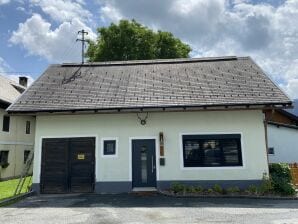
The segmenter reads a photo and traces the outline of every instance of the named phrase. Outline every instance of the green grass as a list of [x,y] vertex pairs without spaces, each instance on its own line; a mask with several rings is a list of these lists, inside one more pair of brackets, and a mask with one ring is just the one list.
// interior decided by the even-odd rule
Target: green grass
[[[4,181],[0,182],[0,200],[1,200],[12,197],[19,181],[19,179],[11,179],[13,180]],[[26,193],[28,190],[28,188],[31,184],[31,179],[30,177],[26,177],[26,180],[23,186],[21,193]]]

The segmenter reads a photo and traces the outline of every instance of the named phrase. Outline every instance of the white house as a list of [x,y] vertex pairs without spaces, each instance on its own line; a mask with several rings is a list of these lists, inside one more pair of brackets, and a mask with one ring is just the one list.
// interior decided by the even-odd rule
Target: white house
[[20,96],[22,92],[24,92],[27,79],[26,77],[21,77],[20,80],[21,85],[15,82],[0,75],[0,145],[0,180],[4,180],[9,179],[16,177],[20,175],[24,167],[25,161],[29,154],[33,149],[34,144],[35,128],[35,117],[31,116],[9,116],[6,111],[7,107]]
[[269,116],[270,122],[269,120],[267,128],[268,136],[268,155],[270,163],[290,163],[288,164],[298,163],[298,117],[293,114],[283,110],[278,110]]
[[9,113],[17,115],[24,114],[36,116],[36,130],[33,187],[39,193],[96,192],[101,193],[126,192],[151,188],[158,189],[169,188],[170,184],[177,181],[186,184],[208,186],[219,184],[224,187],[231,186],[245,187],[252,184],[259,184],[264,174],[268,171],[263,110],[288,107],[292,102],[264,73],[249,57],[224,57],[212,58],[157,60],[51,65],[25,93],[8,109]]

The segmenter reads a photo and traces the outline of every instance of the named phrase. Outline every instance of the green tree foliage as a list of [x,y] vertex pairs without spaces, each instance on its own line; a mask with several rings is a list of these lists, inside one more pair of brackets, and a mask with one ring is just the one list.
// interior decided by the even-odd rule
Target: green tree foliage
[[86,55],[91,62],[101,61],[134,60],[157,59],[182,58],[189,57],[190,47],[179,39],[174,37],[172,33],[160,31],[156,32],[138,23],[134,20],[130,21],[126,20],[121,20],[118,25],[113,23],[108,27],[98,28],[98,39],[94,42],[89,40],[89,46]]

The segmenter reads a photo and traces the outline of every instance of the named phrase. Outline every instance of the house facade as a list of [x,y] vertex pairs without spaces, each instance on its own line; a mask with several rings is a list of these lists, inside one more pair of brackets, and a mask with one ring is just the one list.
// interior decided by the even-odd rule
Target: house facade
[[12,114],[28,114],[36,116],[36,129],[33,186],[37,192],[46,193],[88,192],[107,193],[129,192],[133,190],[168,189],[173,182],[208,187],[219,184],[224,187],[237,186],[242,188],[261,182],[264,174],[268,174],[268,169],[263,109],[290,107],[291,102],[287,97],[262,71],[250,58],[224,57],[216,58],[163,60],[96,63],[80,65],[72,64],[52,65],[45,72],[7,111]]
[[[0,76],[0,129],[0,180],[4,180],[14,178],[20,175],[25,165],[26,159],[31,151],[33,151],[34,144],[35,126],[35,116],[10,116],[6,111],[7,107],[25,90],[25,86],[19,84],[4,77]],[[25,77],[20,80],[22,81]]]
[[282,110],[278,110],[266,115],[269,120],[267,127],[268,135],[268,157],[270,163],[287,163],[291,164],[298,163],[298,118],[295,114]]

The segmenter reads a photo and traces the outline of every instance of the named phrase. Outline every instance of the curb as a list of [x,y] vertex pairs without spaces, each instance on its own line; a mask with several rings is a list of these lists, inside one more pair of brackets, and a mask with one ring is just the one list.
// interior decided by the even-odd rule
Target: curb
[[273,196],[259,196],[241,195],[176,195],[164,192],[159,191],[160,194],[165,196],[177,198],[224,198],[243,199],[259,199],[280,200],[298,200],[298,197],[291,197]]
[[35,191],[31,191],[26,193],[25,193],[15,196],[8,198],[9,199],[0,200],[0,207],[6,206],[7,205],[12,204],[27,197],[37,194],[36,193]]

